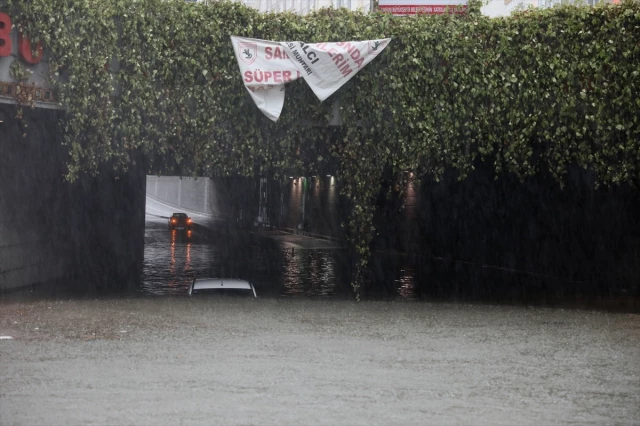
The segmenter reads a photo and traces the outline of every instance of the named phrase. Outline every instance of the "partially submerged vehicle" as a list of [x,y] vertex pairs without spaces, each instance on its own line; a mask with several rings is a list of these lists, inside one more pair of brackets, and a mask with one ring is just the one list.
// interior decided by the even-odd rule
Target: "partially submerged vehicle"
[[249,281],[232,278],[195,278],[189,287],[188,295],[205,294],[225,295],[238,296],[242,296],[255,298],[257,295],[254,287]]

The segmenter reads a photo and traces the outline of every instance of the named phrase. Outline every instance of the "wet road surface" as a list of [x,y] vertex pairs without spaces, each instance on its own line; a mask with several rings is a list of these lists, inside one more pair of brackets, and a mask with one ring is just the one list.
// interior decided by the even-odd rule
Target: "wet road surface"
[[443,304],[290,299],[164,298],[152,298],[22,302],[0,300],[0,336],[12,336],[12,340],[0,340],[0,424],[5,425],[223,425],[395,425],[458,424],[491,425],[640,424],[640,315],[554,309]]

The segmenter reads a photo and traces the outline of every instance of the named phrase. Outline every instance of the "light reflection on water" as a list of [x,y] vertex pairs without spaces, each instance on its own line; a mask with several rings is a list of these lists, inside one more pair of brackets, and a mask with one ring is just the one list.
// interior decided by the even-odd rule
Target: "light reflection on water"
[[195,244],[187,239],[190,238],[173,230],[170,242],[156,241],[145,244],[142,287],[144,293],[157,295],[174,294],[186,294],[189,285],[195,276],[200,276],[211,270],[211,267],[219,263],[220,254],[218,248],[211,244]]
[[403,267],[400,271],[399,276],[394,282],[398,295],[408,300],[416,300],[420,299],[420,295],[418,287],[416,281],[416,269],[412,267]]
[[229,256],[222,256],[221,250],[213,244],[200,244],[177,238],[173,235],[170,243],[160,242],[146,243],[145,250],[141,291],[152,295],[187,294],[188,288],[194,277],[207,277],[234,276],[251,280],[261,295],[284,296],[331,297],[335,295],[337,286],[335,251],[329,250],[292,250],[288,247],[282,246],[277,249],[279,253],[270,253],[269,248],[252,246],[248,254],[238,255],[233,261],[237,268],[225,268],[232,273],[223,273],[222,261]]
[[[293,247],[285,242],[258,244],[222,249],[216,242],[195,240],[186,235],[173,232],[169,241],[152,241],[145,244],[143,276],[140,292],[150,295],[186,295],[190,284],[195,277],[233,277],[251,280],[260,297],[297,297],[332,298],[343,296],[350,291],[347,283],[343,283],[344,269],[338,263],[345,253],[338,249],[304,249]],[[401,268],[395,282],[398,296],[411,300],[418,299],[415,280],[416,276],[415,268]]]
[[331,297],[335,295],[337,282],[336,271],[336,262],[330,251],[326,250],[294,250],[284,249],[284,261],[281,269],[283,280],[282,296],[290,296],[303,295],[317,297]]

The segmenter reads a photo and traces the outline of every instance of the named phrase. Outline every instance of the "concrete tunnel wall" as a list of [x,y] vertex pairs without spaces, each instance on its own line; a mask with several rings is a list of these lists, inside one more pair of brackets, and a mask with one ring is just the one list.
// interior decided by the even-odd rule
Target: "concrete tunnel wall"
[[134,286],[140,278],[144,249],[144,199],[145,183],[143,170],[135,170],[116,178],[107,166],[98,177],[83,176],[77,182],[69,183],[64,179],[67,150],[62,144],[62,138],[58,123],[64,113],[53,110],[24,108],[26,128],[16,117],[16,106],[0,105],[0,167],[0,292],[43,283],[54,283],[60,286],[72,286],[77,289],[121,288]]
[[166,176],[148,175],[146,179],[146,195],[172,206],[178,211],[185,210],[209,215],[215,218],[230,221],[235,221],[241,217],[248,223],[255,219],[258,206],[258,188],[255,179],[245,178],[218,178]]
[[0,289],[6,290],[62,277],[69,266],[68,257],[69,246],[64,242],[63,231],[59,225],[60,218],[68,213],[68,206],[62,204],[67,188],[61,183],[64,172],[64,153],[61,147],[61,139],[56,128],[60,113],[52,110],[35,113],[25,108],[25,119],[29,126],[25,130],[16,116],[16,107],[0,105],[0,166]]
[[198,178],[171,176],[146,176],[146,183],[147,195],[171,205],[192,211],[215,216],[221,215],[215,187],[216,183],[209,178]]

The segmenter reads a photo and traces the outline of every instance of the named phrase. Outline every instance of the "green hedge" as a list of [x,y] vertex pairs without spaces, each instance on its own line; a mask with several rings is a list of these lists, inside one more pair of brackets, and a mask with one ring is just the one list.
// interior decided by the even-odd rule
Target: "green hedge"
[[[207,6],[179,1],[137,0],[0,0],[0,9],[33,38],[42,40],[52,59],[52,70],[65,75],[57,90],[68,112],[63,127],[70,152],[69,177],[96,170],[105,161],[120,170],[131,165],[134,152],[143,151],[152,170],[171,172],[176,166],[184,173],[203,175],[312,174],[330,162],[336,162],[344,194],[351,199],[354,209],[348,227],[366,266],[375,196],[383,171],[401,177],[404,170],[438,179],[446,168],[456,168],[463,179],[480,159],[493,162],[497,175],[508,171],[524,178],[546,170],[555,176],[561,186],[568,163],[591,170],[598,184],[637,183],[640,175],[640,4],[631,1],[615,6],[580,7],[572,6],[523,12],[508,18],[490,19],[479,14],[475,3],[467,16],[436,16],[396,17],[328,9],[305,16],[283,13],[261,14],[238,3],[221,2]],[[275,124],[261,115],[244,89],[228,36],[232,35],[275,40],[340,41],[394,37],[388,48],[331,98],[321,105],[303,82],[288,84],[284,112]],[[334,99],[339,99],[344,125],[338,130],[309,123],[326,123]],[[120,70],[104,68],[111,57],[118,57]],[[118,88],[119,96],[112,97],[113,86]]]

